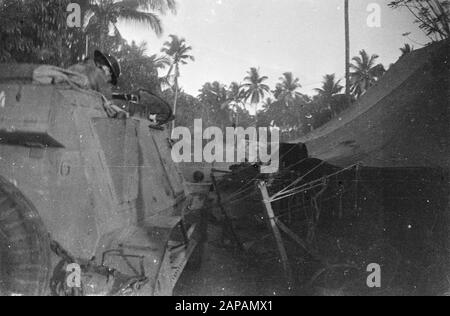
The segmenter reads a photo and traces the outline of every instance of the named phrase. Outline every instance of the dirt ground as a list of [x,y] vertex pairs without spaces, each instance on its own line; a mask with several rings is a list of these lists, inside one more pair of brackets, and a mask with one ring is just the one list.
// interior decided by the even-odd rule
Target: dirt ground
[[[299,197],[300,206],[293,207],[291,212],[283,213],[284,205],[274,205],[280,221],[285,223],[294,234],[305,241],[311,236],[309,251],[305,252],[304,248],[286,234],[283,239],[292,272],[293,290],[288,286],[272,232],[267,222],[259,196],[247,192],[244,199],[232,204],[226,204],[226,210],[236,232],[246,251],[233,249],[231,242],[223,238],[232,236],[215,208],[211,210],[208,232],[208,241],[202,265],[198,271],[185,270],[174,292],[176,296],[285,296],[293,295],[322,296],[388,296],[441,295],[449,292],[450,277],[447,236],[448,231],[446,207],[448,201],[442,198],[441,189],[442,177],[439,172],[434,173],[429,170],[381,170],[364,169],[359,171],[358,186],[356,190],[351,173],[329,183],[329,191],[319,209],[321,221],[313,229],[313,236],[309,235],[311,228],[306,220],[315,209],[307,204],[304,196]],[[368,286],[368,267],[375,262],[382,272],[382,286],[378,288]],[[341,195],[337,194],[342,184],[349,189]]]
[[174,296],[265,296],[294,295],[289,289],[284,279],[281,266],[273,262],[277,258],[270,258],[265,262],[248,255],[244,255],[232,249],[220,245],[218,239],[221,232],[215,227],[210,225],[209,232],[209,241],[206,248],[201,267],[198,271],[187,269],[182,275],[174,292]]

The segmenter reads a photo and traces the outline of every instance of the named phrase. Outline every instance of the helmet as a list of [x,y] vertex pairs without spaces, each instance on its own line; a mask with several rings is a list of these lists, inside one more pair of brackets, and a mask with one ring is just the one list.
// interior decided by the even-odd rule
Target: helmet
[[121,68],[119,63],[117,59],[113,56],[112,55],[104,54],[101,51],[97,50],[94,53],[94,59],[96,62],[100,62],[104,64],[110,68],[112,76],[112,84],[117,86],[117,82],[119,77],[121,73]]

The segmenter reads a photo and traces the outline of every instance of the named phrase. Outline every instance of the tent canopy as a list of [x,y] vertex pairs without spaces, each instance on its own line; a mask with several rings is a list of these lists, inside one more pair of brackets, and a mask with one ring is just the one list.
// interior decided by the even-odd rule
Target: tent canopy
[[303,143],[307,146],[310,157],[320,159],[337,166],[344,167],[357,163],[371,167],[450,167],[450,111],[449,107],[450,95],[449,69],[450,41],[446,40],[412,52],[400,58],[374,87],[369,90],[358,102],[335,119],[309,134],[291,143]]

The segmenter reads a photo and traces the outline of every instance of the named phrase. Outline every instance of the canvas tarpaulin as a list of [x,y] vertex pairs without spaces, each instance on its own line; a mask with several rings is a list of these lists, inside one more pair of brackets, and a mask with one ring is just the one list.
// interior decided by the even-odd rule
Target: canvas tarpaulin
[[356,104],[332,121],[293,143],[304,143],[307,147],[310,157],[320,159],[337,166],[344,167],[357,163],[371,167],[450,167],[450,111],[449,107],[450,87],[449,41],[447,40],[415,51],[400,58],[376,85],[369,90]]

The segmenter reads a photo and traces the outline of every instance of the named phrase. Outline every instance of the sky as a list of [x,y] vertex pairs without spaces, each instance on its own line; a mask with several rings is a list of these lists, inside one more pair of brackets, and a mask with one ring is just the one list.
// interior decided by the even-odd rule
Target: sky
[[[170,34],[175,34],[185,38],[188,44],[192,46],[196,61],[181,68],[180,86],[188,93],[197,96],[200,89],[205,82],[218,81],[227,85],[234,81],[241,82],[250,68],[255,67],[260,69],[261,74],[269,77],[268,83],[273,89],[282,74],[289,71],[299,78],[303,88],[298,91],[311,95],[314,94],[314,88],[320,87],[323,75],[335,73],[338,78],[344,78],[345,66],[344,0],[178,0],[177,14],[162,17],[164,33],[160,38],[146,27],[137,24],[120,23],[119,28],[122,34],[128,41],[148,42],[148,54],[158,53]],[[350,0],[351,56],[355,56],[362,48],[371,54],[379,54],[379,61],[387,67],[401,56],[399,48],[408,43],[419,49],[427,40],[407,10],[394,10],[386,6],[391,0]],[[370,27],[367,21],[372,12],[367,10],[375,4],[380,8],[381,27]],[[402,35],[411,31],[409,39]]]

